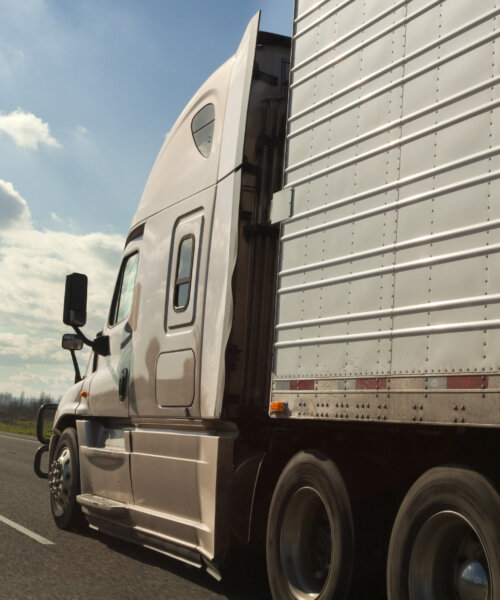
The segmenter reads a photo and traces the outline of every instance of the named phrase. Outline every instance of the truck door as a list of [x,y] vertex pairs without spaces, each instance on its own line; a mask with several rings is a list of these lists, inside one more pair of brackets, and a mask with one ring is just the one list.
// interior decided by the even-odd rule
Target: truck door
[[109,335],[110,355],[98,357],[96,369],[92,377],[87,391],[91,416],[101,418],[78,421],[81,486],[82,494],[119,501],[128,504],[133,501],[130,476],[130,439],[129,402],[130,376],[132,369],[132,348],[136,326],[140,300],[140,287],[135,283],[141,257],[139,252],[143,226],[131,231],[136,237],[131,243],[127,244],[117,280],[107,323],[103,329],[103,335]]
[[136,278],[140,258],[137,240],[127,247],[122,262],[117,280],[107,323],[103,330],[103,334],[109,336],[110,354],[105,357],[99,356],[96,370],[90,384],[89,397],[90,410],[93,416],[114,417],[129,417],[129,404],[128,400],[134,325],[140,293],[134,294]]

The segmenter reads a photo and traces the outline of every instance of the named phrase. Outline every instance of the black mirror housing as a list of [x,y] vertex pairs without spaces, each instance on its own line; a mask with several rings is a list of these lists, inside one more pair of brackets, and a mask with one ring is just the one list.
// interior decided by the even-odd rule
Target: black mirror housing
[[77,351],[82,349],[83,345],[83,341],[81,337],[75,334],[63,334],[62,341],[61,345],[63,349]]
[[86,275],[78,273],[74,273],[66,276],[66,282],[64,303],[63,320],[64,324],[75,327],[80,327],[85,325],[86,321],[87,297],[87,285],[88,279]]

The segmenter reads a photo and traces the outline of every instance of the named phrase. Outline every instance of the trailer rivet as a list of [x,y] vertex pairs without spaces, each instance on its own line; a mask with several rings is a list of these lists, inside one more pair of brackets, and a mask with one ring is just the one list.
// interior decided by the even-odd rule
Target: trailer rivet
[[453,410],[456,410],[454,411],[458,410],[458,406],[455,404],[453,408]]
[[383,420],[386,420],[387,418],[385,414],[383,417]]
[[461,420],[462,423],[466,422],[465,421],[464,417],[462,417]]
[[465,406],[463,405],[461,405],[461,410],[464,411],[465,411]]
[[412,417],[413,422],[414,421],[416,421],[416,417],[414,414]]
[[412,407],[415,411],[417,407],[415,403],[413,403]]
[[453,422],[456,423],[457,421],[457,417],[454,417]]
[[359,409],[359,405],[360,404],[356,403],[356,408]]
[[364,410],[365,407],[364,402],[361,406]]
[[387,404],[384,404],[384,409],[387,409]]
[[422,422],[423,421],[423,417],[419,417],[419,421]]

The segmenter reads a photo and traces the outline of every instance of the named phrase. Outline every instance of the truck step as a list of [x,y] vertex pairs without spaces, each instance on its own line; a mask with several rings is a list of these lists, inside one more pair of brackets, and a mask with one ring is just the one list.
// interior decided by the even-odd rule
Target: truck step
[[91,494],[81,494],[77,496],[77,502],[83,507],[93,512],[97,511],[108,514],[109,516],[113,515],[113,517],[121,517],[128,516],[129,512],[128,504],[123,503],[115,500],[100,496]]

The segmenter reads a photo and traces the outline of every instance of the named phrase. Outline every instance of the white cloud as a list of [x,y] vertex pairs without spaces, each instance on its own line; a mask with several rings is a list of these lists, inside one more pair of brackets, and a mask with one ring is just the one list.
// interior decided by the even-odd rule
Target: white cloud
[[77,128],[77,132],[82,135],[86,135],[88,133],[88,129],[84,126],[80,125]]
[[15,189],[12,183],[0,179],[0,230],[9,228],[15,225],[28,222],[30,218],[30,212],[27,203]]
[[[36,228],[30,218],[28,205],[9,182],[2,181],[0,187],[0,224],[10,214],[9,227],[0,228],[0,391],[19,393],[24,390],[26,394],[37,396],[43,391],[58,396],[73,382],[73,370],[69,353],[61,349],[61,334],[69,330],[62,322],[65,276],[72,272],[86,273],[89,277],[88,324],[83,330],[92,338],[105,321],[124,244],[124,236],[101,233],[76,233]],[[89,353],[80,353],[80,362],[82,367]]]
[[49,125],[32,113],[25,112],[19,108],[7,114],[0,114],[0,131],[10,136],[18,146],[31,149],[37,149],[40,143],[50,147],[61,147],[61,145],[50,133]]
[[56,213],[52,212],[50,214],[51,219],[55,222],[58,223],[62,223],[62,220]]

